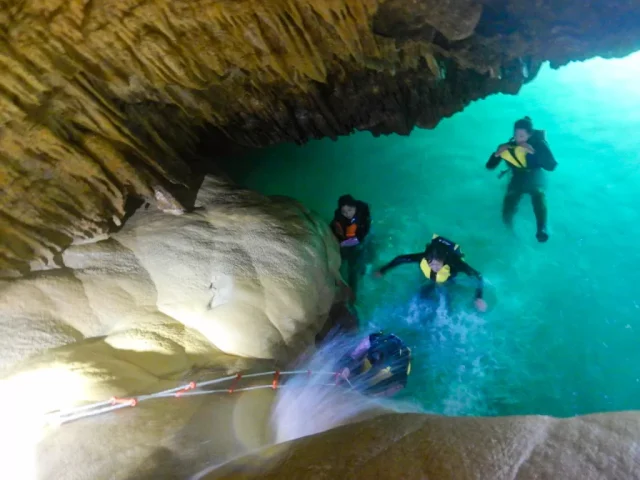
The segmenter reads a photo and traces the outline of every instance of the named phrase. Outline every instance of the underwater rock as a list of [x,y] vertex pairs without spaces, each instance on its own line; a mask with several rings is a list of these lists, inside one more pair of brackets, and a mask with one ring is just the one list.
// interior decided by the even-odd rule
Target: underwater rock
[[[176,206],[170,197],[180,185],[189,185],[194,170],[209,166],[230,141],[256,146],[344,135],[356,130],[370,130],[376,135],[394,132],[408,134],[415,125],[430,128],[475,100],[495,92],[516,93],[525,81],[530,81],[546,59],[554,66],[595,56],[621,56],[639,46],[638,3],[620,0],[579,1],[477,0],[324,0],[312,2],[305,0],[223,2],[218,0],[112,2],[26,1],[0,0],[0,218],[0,272],[15,275],[43,265],[56,266],[56,255],[75,240],[91,238],[113,230],[125,219],[131,197],[140,198],[171,212],[180,212],[189,205]],[[202,156],[198,149],[203,137],[217,137],[218,147]]]
[[3,375],[0,385],[3,407],[0,418],[5,443],[14,447],[3,449],[2,465],[9,478],[143,478],[147,468],[166,467],[164,478],[180,478],[186,461],[195,471],[269,443],[268,414],[272,399],[271,379],[242,380],[244,386],[267,384],[268,390],[152,400],[137,407],[59,426],[43,426],[43,414],[89,402],[152,393],[195,380],[281,368],[311,346],[326,320],[338,290],[340,258],[337,245],[327,225],[295,201],[283,198],[267,198],[208,176],[200,190],[193,211],[177,216],[142,207],[119,232],[104,240],[71,246],[61,255],[62,268],[34,273],[27,278],[0,280],[0,365]]

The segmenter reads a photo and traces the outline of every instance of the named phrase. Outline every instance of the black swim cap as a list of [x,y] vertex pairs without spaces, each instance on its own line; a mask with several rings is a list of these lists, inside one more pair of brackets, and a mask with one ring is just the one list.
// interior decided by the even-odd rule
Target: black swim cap
[[431,242],[426,245],[425,251],[428,262],[429,261],[436,259],[444,262],[448,259],[450,254],[456,247],[454,243],[447,239],[440,236],[435,235]]
[[430,261],[435,259],[436,260],[446,261],[450,252],[448,248],[444,245],[438,242],[432,242],[426,245],[427,259]]
[[348,206],[352,206],[356,207],[357,205],[356,200],[349,194],[345,194],[347,195],[342,195],[338,200],[338,204],[339,208],[340,208],[346,205]]
[[518,129],[522,129],[528,132],[529,133],[533,133],[534,128],[533,127],[533,123],[531,118],[527,116],[525,116],[525,117],[521,119],[516,121],[514,125],[514,130]]

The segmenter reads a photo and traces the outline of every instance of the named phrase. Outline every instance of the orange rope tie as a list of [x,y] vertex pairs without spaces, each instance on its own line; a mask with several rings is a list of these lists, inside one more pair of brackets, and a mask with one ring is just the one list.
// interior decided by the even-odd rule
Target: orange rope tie
[[238,383],[242,377],[242,375],[241,373],[237,373],[235,378],[228,390],[228,391],[231,395],[234,391]]
[[111,397],[110,401],[112,405],[124,404],[129,406],[134,407],[138,404],[138,400],[135,398],[125,398]]
[[274,376],[272,383],[272,389],[274,389],[274,390],[278,388],[278,384],[280,375],[280,372],[279,371],[275,371]]
[[188,385],[181,389],[177,391],[176,390],[175,396],[178,397],[182,396],[182,394],[190,390],[194,390],[195,389],[197,385],[196,383],[192,381]]

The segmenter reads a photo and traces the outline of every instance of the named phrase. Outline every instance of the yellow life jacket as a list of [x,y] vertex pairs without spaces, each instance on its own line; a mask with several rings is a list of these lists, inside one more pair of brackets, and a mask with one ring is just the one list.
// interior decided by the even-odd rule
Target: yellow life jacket
[[[445,283],[450,278],[451,274],[450,266],[446,264],[443,267],[439,272],[433,272],[428,263],[427,259],[424,257],[420,263],[420,267],[424,275],[437,283]],[[433,234],[432,241],[440,238],[440,243],[448,246],[452,254],[462,257],[463,255],[460,250],[460,246],[436,234]]]
[[444,265],[437,273],[433,271],[430,267],[426,258],[423,258],[420,263],[420,267],[424,275],[428,278],[438,283],[443,283],[447,281],[450,277],[451,273],[449,265]]
[[522,169],[527,167],[527,157],[526,159],[527,151],[523,147],[517,146],[515,147],[511,147],[501,153],[500,157],[516,168]]

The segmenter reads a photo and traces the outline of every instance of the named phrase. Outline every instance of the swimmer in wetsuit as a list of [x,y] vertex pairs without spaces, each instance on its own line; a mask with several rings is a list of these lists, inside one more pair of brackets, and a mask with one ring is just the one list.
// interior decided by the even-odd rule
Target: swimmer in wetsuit
[[369,233],[371,225],[370,207],[367,203],[355,199],[350,195],[342,195],[338,201],[338,207],[334,213],[334,217],[331,223],[331,228],[335,236],[340,243],[340,251],[342,260],[347,269],[347,282],[351,289],[355,298],[359,277],[365,274],[369,246],[366,245],[366,239]]
[[454,279],[459,273],[463,273],[477,280],[474,305],[480,311],[486,311],[487,305],[483,298],[483,280],[480,272],[474,269],[463,260],[463,256],[458,245],[443,237],[434,234],[431,242],[426,247],[425,251],[406,255],[400,255],[376,271],[374,275],[380,277],[393,268],[401,264],[410,263],[419,263],[421,271],[430,282],[421,289],[421,295],[424,299],[438,287]]
[[341,377],[348,380],[357,389],[367,394],[377,396],[390,396],[405,387],[411,370],[411,351],[401,339],[394,335],[378,332],[369,335],[359,343],[353,351],[343,357],[339,363],[338,368]]
[[545,194],[545,179],[543,170],[552,171],[556,168],[557,163],[546,141],[544,131],[534,130],[532,121],[528,116],[514,123],[514,137],[507,143],[499,146],[486,163],[486,169],[494,170],[503,160],[510,166],[511,178],[504,198],[502,214],[504,223],[511,229],[516,210],[521,198],[525,194],[530,194],[537,225],[536,239],[540,242],[546,242],[549,238],[547,227],[547,208]]

